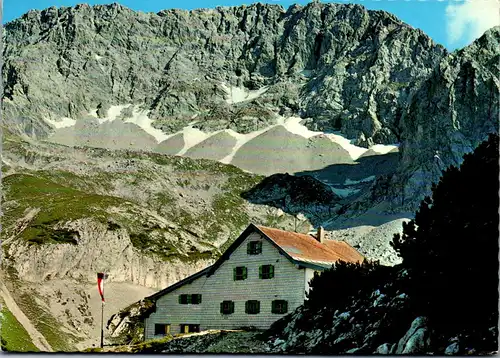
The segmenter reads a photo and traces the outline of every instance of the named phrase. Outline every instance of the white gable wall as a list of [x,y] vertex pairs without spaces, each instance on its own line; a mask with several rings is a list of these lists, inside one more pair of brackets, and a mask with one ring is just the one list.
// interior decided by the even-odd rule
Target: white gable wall
[[[171,324],[171,334],[180,333],[180,324],[201,324],[201,320],[205,303],[205,298],[202,291],[207,281],[206,274],[194,280],[191,284],[186,284],[171,292],[158,298],[156,305],[156,311],[149,316],[145,321],[145,339],[158,338],[162,336],[154,336],[155,328],[155,324]],[[179,295],[184,294],[198,294],[202,294],[202,304],[179,304]]]
[[[265,329],[285,314],[271,314],[272,300],[288,300],[288,313],[304,303],[306,280],[306,269],[299,269],[284,256],[280,254],[277,248],[257,233],[251,233],[231,255],[228,260],[224,261],[210,277],[202,276],[190,284],[185,285],[159,298],[156,303],[156,310],[146,321],[146,339],[154,338],[154,323],[171,324],[171,334],[180,333],[180,324],[200,324],[200,330],[213,329],[232,329],[244,327],[253,327],[261,329]],[[178,295],[185,293],[190,294],[202,294],[202,303],[198,305],[186,305],[178,303]],[[269,264],[274,265],[274,279],[259,279],[259,266]],[[247,255],[247,242],[255,240],[262,241],[262,253],[258,255]],[[260,314],[245,314],[245,304],[247,300],[260,300]],[[235,313],[228,315],[220,314],[220,303],[225,300],[235,301]],[[234,281],[233,270],[237,266],[247,266],[247,280]]]
[[307,267],[305,270],[305,292],[309,292],[310,288],[310,282],[313,277],[315,272],[319,272]]

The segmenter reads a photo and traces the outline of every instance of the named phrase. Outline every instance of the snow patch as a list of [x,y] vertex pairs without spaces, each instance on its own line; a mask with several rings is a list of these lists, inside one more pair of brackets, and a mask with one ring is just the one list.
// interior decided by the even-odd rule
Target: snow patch
[[181,133],[183,134],[184,146],[182,150],[177,153],[177,155],[183,155],[192,147],[208,138],[212,133],[207,134],[202,131],[191,126],[187,126],[181,131],[175,134]]
[[338,131],[337,133],[325,133],[325,137],[326,136],[343,147],[350,155],[353,160],[357,159],[369,149],[366,148],[357,146],[353,144],[355,140],[350,140],[341,135]]
[[164,133],[159,129],[152,127],[152,120],[148,117],[149,111],[141,110],[139,105],[127,104],[122,105],[114,105],[110,107],[105,118],[99,118],[97,114],[97,108],[89,112],[89,115],[98,120],[99,124],[109,121],[110,122],[116,120],[120,114],[123,109],[128,108],[132,106],[132,116],[124,118],[124,123],[131,123],[136,125],[149,134],[155,138],[158,143],[172,136]]
[[305,70],[304,68],[304,70],[297,72],[300,74],[307,78],[308,78],[312,77],[313,73],[313,71],[311,70]]
[[60,121],[56,121],[48,118],[43,118],[45,121],[53,126],[57,129],[62,128],[74,126],[76,122],[76,120],[66,117],[62,117]]
[[359,180],[354,180],[346,179],[344,183],[344,185],[352,185],[367,182],[375,180],[377,178],[373,175]]
[[279,125],[283,125],[287,131],[291,132],[291,133],[299,135],[305,138],[309,138],[315,136],[325,134],[322,132],[318,132],[312,131],[302,124],[301,125],[302,118],[298,117],[292,117],[286,118],[282,117],[278,117],[277,121]]
[[135,124],[141,128],[147,133],[154,137],[158,143],[172,136],[165,134],[162,130],[152,127],[152,120],[148,116],[149,111],[141,110],[135,105],[133,109],[133,114],[131,118],[127,118],[124,123],[131,123]]
[[225,101],[229,104],[233,104],[237,103],[251,100],[259,97],[268,90],[268,86],[263,87],[257,90],[249,90],[245,88],[236,87],[231,85],[226,85],[225,83],[221,83],[221,86],[223,89],[229,96]]
[[386,154],[390,152],[391,150],[395,149],[399,149],[399,144],[386,145],[382,144],[376,144],[372,146],[371,145],[370,149],[379,154]]
[[123,109],[130,107],[133,104],[127,104],[123,105],[115,105],[110,107],[107,113],[107,117],[103,119],[100,119],[99,122],[102,123],[106,121],[113,121],[118,118],[118,117]]
[[357,193],[361,190],[359,189],[353,189],[341,188],[337,188],[330,186],[331,190],[337,195],[343,198],[344,198]]

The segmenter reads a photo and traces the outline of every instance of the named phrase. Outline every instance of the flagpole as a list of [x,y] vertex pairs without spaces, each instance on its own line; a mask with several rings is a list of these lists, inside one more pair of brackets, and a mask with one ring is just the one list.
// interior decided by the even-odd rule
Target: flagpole
[[[104,301],[102,298],[101,303],[101,341],[100,345],[102,349],[104,345],[104,338],[103,321]],[[102,285],[102,290],[103,296],[104,298],[104,278],[103,276]]]

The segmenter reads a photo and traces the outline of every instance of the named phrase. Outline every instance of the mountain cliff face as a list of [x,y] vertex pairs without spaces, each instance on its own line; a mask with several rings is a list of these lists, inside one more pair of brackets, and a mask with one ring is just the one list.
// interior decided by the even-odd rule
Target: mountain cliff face
[[[155,14],[137,13],[117,4],[98,6],[79,5],[73,8],[52,8],[42,11],[33,11],[6,25],[4,55],[6,60],[4,69],[6,118],[14,122],[17,130],[41,138],[45,137],[51,130],[39,117],[58,118],[62,117],[79,118],[94,110],[103,113],[111,105],[123,103],[138,104],[149,110],[156,126],[168,133],[189,124],[196,114],[201,129],[232,129],[241,132],[262,128],[271,122],[266,109],[284,113],[299,114],[314,119],[308,126],[312,129],[336,129],[364,144],[397,142],[400,134],[397,126],[400,116],[398,109],[402,106],[409,90],[428,76],[446,51],[421,32],[410,27],[388,13],[367,11],[363,6],[313,3],[305,7],[294,6],[285,11],[281,6],[256,4],[238,7],[188,11],[168,10]],[[256,102],[233,105],[224,101],[227,94],[220,82],[232,87],[266,91]]]
[[[459,164],[462,157],[498,127],[500,27],[493,28],[470,46],[450,54],[424,34],[383,11],[369,11],[360,5],[311,3],[306,6],[253,5],[188,11],[164,10],[156,14],[135,12],[118,4],[54,8],[30,12],[5,25],[3,35],[3,137],[2,171],[4,175],[2,242],[6,280],[19,280],[28,286],[43,280],[45,298],[55,296],[50,287],[62,286],[69,298],[75,296],[76,286],[58,284],[64,280],[92,282],[89,272],[108,270],[114,283],[127,282],[147,289],[164,287],[211,263],[249,222],[305,231],[322,223],[330,232],[328,237],[346,239],[368,257],[394,264],[388,244],[396,225],[409,216],[446,166]],[[64,327],[79,326],[76,310]],[[96,326],[93,322],[81,339],[85,339]],[[116,311],[130,304],[132,300],[116,307]],[[29,318],[37,321],[36,309]]]
[[413,95],[402,121],[406,129],[401,149],[401,161],[400,174],[409,176],[402,195],[402,200],[407,200],[414,205],[412,198],[419,198],[429,193],[431,183],[438,180],[442,170],[451,165],[458,166],[462,163],[463,155],[473,151],[479,143],[486,139],[487,134],[497,132],[499,123],[499,108],[498,97],[500,89],[500,81],[498,77],[500,70],[500,26],[487,31],[484,35],[468,47],[450,54],[442,59],[431,75]]

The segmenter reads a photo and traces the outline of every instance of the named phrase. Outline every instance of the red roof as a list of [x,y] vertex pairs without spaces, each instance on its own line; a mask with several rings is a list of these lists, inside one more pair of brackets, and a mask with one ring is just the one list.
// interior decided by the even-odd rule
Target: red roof
[[289,255],[294,259],[298,261],[331,264],[339,260],[350,262],[360,262],[365,258],[347,243],[339,241],[326,239],[321,243],[311,235],[292,232],[261,226],[257,226],[258,229],[279,246]]

